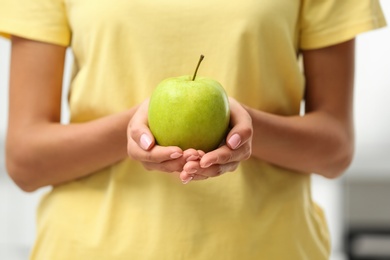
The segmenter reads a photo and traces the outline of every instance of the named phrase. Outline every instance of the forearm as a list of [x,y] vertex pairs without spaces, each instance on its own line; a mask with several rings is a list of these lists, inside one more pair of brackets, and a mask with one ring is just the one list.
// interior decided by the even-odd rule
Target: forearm
[[127,155],[126,147],[127,143],[126,131],[128,122],[133,114],[135,109],[84,123],[64,125],[57,123],[43,122],[32,124],[21,129],[9,129],[9,133],[7,137],[7,168],[10,175],[14,180],[23,190],[30,191],[36,190],[37,188],[49,185],[56,185],[83,177],[125,158]]
[[252,148],[252,155],[273,164],[302,172],[319,174],[329,178],[334,178],[341,174],[349,165],[351,161],[353,153],[353,146],[354,140],[352,122],[345,123],[324,112],[313,112],[303,116],[295,116],[287,117],[274,115],[247,108],[248,111],[252,118],[254,130]]

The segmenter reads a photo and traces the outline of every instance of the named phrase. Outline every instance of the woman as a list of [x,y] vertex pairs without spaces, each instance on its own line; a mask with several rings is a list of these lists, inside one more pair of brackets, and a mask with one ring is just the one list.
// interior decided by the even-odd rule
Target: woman
[[[385,22],[377,1],[330,0],[324,1],[253,1],[229,2],[217,0],[209,1],[89,1],[53,0],[19,1],[1,0],[0,31],[12,40],[9,123],[7,142],[7,167],[10,175],[23,190],[30,191],[49,185],[54,187],[42,200],[38,212],[37,239],[31,255],[33,259],[329,259],[330,244],[323,213],[310,197],[310,174],[315,173],[330,178],[336,178],[349,166],[353,153],[353,121],[352,115],[354,38],[359,33],[384,26]],[[230,97],[231,129],[224,145],[209,153],[157,145],[147,126],[148,97],[159,82],[168,77],[190,74],[200,52],[207,57],[198,75],[209,76],[221,82]],[[60,104],[65,50],[69,46],[73,49],[74,61],[69,100],[71,119],[68,125],[60,124]],[[300,111],[304,100],[304,116]]]

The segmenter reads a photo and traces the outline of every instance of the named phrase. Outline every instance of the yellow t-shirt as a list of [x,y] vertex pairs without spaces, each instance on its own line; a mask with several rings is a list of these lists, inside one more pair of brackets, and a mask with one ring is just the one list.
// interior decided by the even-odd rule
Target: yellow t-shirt
[[[70,97],[71,122],[84,122],[127,109],[147,98],[158,83],[168,77],[191,74],[200,54],[206,57],[198,74],[214,78],[222,83],[229,95],[250,106],[267,112],[286,116],[299,114],[305,83],[297,58],[300,49],[314,49],[346,41],[359,33],[386,25],[377,0],[273,0],[242,0],[238,2],[222,0],[159,0],[149,1],[97,0],[0,0],[0,32],[5,36],[14,35],[71,47],[74,55],[74,63]],[[236,171],[217,178],[182,185],[179,180],[161,172],[147,172],[139,162],[128,159],[92,174],[88,177],[56,187],[43,198],[38,211],[37,239],[31,255],[31,259],[143,259],[219,259],[314,260],[329,259],[330,243],[324,215],[311,199],[310,176],[277,167],[253,158],[241,163]]]

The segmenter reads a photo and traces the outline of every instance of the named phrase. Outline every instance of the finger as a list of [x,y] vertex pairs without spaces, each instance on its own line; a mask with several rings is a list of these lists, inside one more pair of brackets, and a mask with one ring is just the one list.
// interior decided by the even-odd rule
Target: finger
[[182,171],[179,175],[179,177],[183,184],[187,184],[194,179],[194,175],[187,172],[186,171]]
[[230,148],[234,150],[238,148],[247,142],[251,140],[253,133],[252,120],[249,114],[242,105],[232,98],[229,98],[231,115],[230,116],[230,121],[231,129],[226,139],[226,143]]
[[216,177],[221,175],[227,172],[230,172],[236,170],[239,164],[239,162],[233,162],[229,163],[221,165],[213,165],[207,168],[203,168],[199,169],[195,175],[195,176],[200,175],[206,177]]
[[184,185],[190,182],[195,176],[195,174],[200,167],[199,165],[199,161],[187,161],[183,167],[183,169],[181,173],[180,172],[179,177]]
[[200,161],[200,167],[205,168],[207,168],[213,165],[220,165],[233,162],[237,162],[248,159],[250,157],[251,153],[251,147],[249,144],[245,144],[234,150],[232,151],[229,147],[225,145],[220,147],[215,150],[208,153],[203,156]]
[[198,159],[197,161],[187,161],[183,167],[183,171],[180,173],[179,177],[184,185],[185,184],[186,184],[195,178],[195,180],[203,179],[207,177],[207,176],[202,177],[196,176],[196,173],[200,167]]
[[[175,157],[175,153],[170,155],[169,159],[164,161],[158,162],[157,163],[155,159],[153,162],[148,162],[144,161],[144,166],[149,170],[157,170],[165,172],[179,172],[183,171],[183,168],[186,163],[186,162],[191,161],[198,160],[199,156],[198,152],[194,149],[189,149],[183,152],[183,156],[176,158]],[[161,146],[155,146],[151,151],[152,154],[149,156],[153,156],[153,152],[156,150],[161,148]],[[174,148],[176,149],[178,147],[164,147],[167,148]]]
[[233,162],[231,163],[230,163],[222,165],[221,166],[220,170],[219,175],[221,175],[227,172],[231,172],[235,171],[238,167],[240,163],[241,162]]
[[239,162],[232,162],[227,164],[219,165],[213,165],[207,168],[199,168],[196,173],[191,173],[184,171],[180,173],[180,177],[182,181],[192,177],[193,180],[204,179],[215,177],[219,176],[227,172],[235,171],[237,168],[239,164]]
[[183,171],[185,172],[193,175],[193,174],[197,173],[198,170],[201,169],[199,162],[200,161],[187,161],[183,167]]
[[207,180],[209,177],[201,175],[195,175],[192,179],[192,181]]
[[194,174],[190,174],[184,171],[182,172],[181,172],[179,176],[183,184],[187,184],[192,181],[194,180],[195,181],[200,180],[204,180],[210,178],[207,176],[200,175]]
[[201,159],[206,153],[204,151],[200,150],[198,150],[198,153]]
[[177,159],[183,156],[182,150],[178,147],[171,146],[167,147],[159,146],[157,145],[153,147],[148,151],[143,150],[139,146],[133,139],[129,139],[128,144],[128,151],[129,155],[132,159],[137,160],[142,162],[161,163],[166,161],[173,160]]
[[129,123],[127,132],[128,136],[128,139],[133,139],[142,149],[146,150],[150,150],[155,144],[155,140],[153,136],[148,127],[148,110],[149,98],[141,104],[134,115]]
[[185,160],[182,158],[179,159],[166,161],[161,163],[145,162],[143,162],[143,166],[148,170],[154,170],[163,172],[172,173],[176,172],[178,173],[182,172],[183,166],[185,164]]
[[200,159],[201,157],[201,156],[197,150],[193,149],[188,149],[184,151],[183,152],[183,156],[186,161],[196,161]]

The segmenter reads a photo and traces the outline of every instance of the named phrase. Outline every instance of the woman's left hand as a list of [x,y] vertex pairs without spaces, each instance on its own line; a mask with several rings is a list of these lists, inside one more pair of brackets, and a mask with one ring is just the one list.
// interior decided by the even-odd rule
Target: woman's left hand
[[154,170],[171,173],[180,173],[182,170],[186,162],[190,160],[199,160],[199,153],[194,149],[188,149],[184,151],[180,148],[176,146],[169,146],[165,147],[156,144],[155,140],[148,126],[148,116],[147,118],[148,111],[149,99],[147,99],[142,103],[140,104],[137,110],[134,114],[128,125],[127,133],[128,139],[128,143],[127,145],[129,157],[140,162],[146,170]]
[[198,151],[201,158],[198,160],[189,161],[184,165],[183,170],[180,174],[180,178],[184,184],[185,184],[192,180],[202,180],[218,176],[226,172],[233,171],[237,168],[240,162],[247,159],[251,156],[252,146],[252,140],[253,130],[251,117],[243,106],[233,98],[229,98],[231,115],[230,122],[231,129],[227,136],[226,141],[222,146],[210,152],[206,153],[202,151]]

